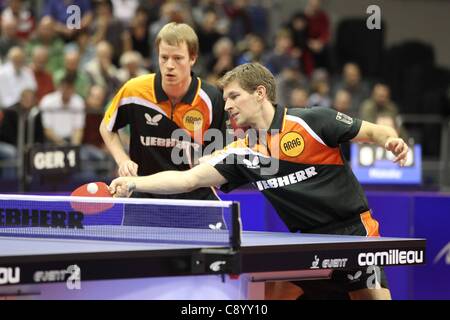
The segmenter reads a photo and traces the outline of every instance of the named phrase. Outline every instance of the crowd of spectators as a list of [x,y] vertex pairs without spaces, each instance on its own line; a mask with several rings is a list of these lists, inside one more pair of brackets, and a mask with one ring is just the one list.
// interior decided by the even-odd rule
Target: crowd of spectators
[[[1,0],[0,74],[0,160],[16,157],[17,131],[24,127],[10,124],[26,117],[33,106],[41,111],[42,133],[36,132],[28,143],[42,143],[83,145],[83,157],[89,159],[102,159],[106,156],[101,138],[97,130],[103,110],[117,90],[131,78],[157,70],[157,54],[154,49],[153,40],[162,26],[172,21],[189,23],[196,31],[200,41],[200,56],[194,68],[195,73],[213,83],[226,72],[239,64],[258,61],[268,67],[277,78],[278,103],[294,107],[321,107],[335,108],[341,112],[373,122],[381,121],[400,127],[399,108],[392,99],[390,87],[378,79],[367,79],[358,64],[349,60],[340,67],[335,67],[331,43],[332,33],[329,15],[323,8],[320,0],[308,0],[282,22],[277,30],[271,30],[274,24],[270,22],[272,0],[184,0],[43,0],[39,1]],[[81,10],[80,28],[67,28],[67,7],[77,5]],[[267,37],[273,33],[273,40]]]

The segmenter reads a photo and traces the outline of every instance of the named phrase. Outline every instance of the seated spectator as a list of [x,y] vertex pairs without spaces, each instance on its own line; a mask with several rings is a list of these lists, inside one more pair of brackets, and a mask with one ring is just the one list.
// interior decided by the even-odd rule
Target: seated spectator
[[90,0],[46,0],[45,6],[43,10],[43,18],[51,18],[55,23],[55,31],[66,40],[73,40],[73,36],[74,36],[78,28],[67,28],[68,10],[69,6],[74,5],[79,6],[81,14],[80,28],[83,29],[89,26],[93,19],[93,15],[92,8]]
[[227,72],[234,68],[236,64],[234,52],[234,45],[230,39],[226,37],[223,37],[214,44],[213,51],[214,55],[210,62],[207,65],[207,70],[219,77],[223,76]]
[[238,59],[238,65],[242,64],[254,62],[261,62],[265,54],[265,44],[263,38],[257,35],[253,34],[246,35],[246,41],[247,45],[244,51]]
[[99,168],[99,164],[110,158],[108,154],[98,129],[103,118],[104,108],[106,101],[106,91],[102,87],[93,85],[90,89],[86,101],[86,111],[85,124],[81,150],[80,151],[80,156],[82,163],[82,174],[85,176],[83,180],[91,180],[100,174],[106,174],[104,168]]
[[[162,27],[168,23],[173,22],[182,23],[186,23],[192,26],[192,19],[191,12],[186,6],[187,1],[180,1],[175,0],[173,1],[165,1],[160,7],[159,16],[158,20],[150,24],[149,31],[149,39],[151,44],[154,44],[157,36]],[[151,51],[152,70],[158,70],[159,67],[158,62],[158,56],[157,52],[156,47],[152,45],[151,47],[152,53]]]
[[300,50],[302,54],[307,50],[308,32],[307,18],[304,13],[300,12],[294,14],[286,27],[291,31],[294,46]]
[[35,27],[35,20],[32,13],[28,7],[26,2],[22,0],[9,0],[8,6],[4,9],[1,15],[1,21],[15,19],[17,22],[17,37],[24,41],[27,40],[33,31]]
[[308,84],[305,78],[298,69],[294,68],[286,68],[276,77],[277,93],[278,91],[277,98],[277,103],[284,106],[289,105],[290,101],[291,94],[294,89],[301,87],[307,87]]
[[0,56],[1,62],[4,62],[10,49],[13,47],[19,46],[21,45],[21,41],[17,34],[17,21],[13,18],[9,19],[2,19],[1,22],[0,50]]
[[124,47],[124,51],[137,51],[142,55],[143,59],[143,66],[148,69],[152,68],[151,53],[151,44],[152,44],[149,40],[149,19],[148,12],[143,7],[139,7],[137,10],[134,18],[131,22],[127,30],[124,34],[123,39]]
[[78,51],[75,50],[66,52],[64,56],[64,68],[54,73],[53,77],[55,85],[59,85],[59,84],[63,78],[69,75],[73,76],[75,79],[75,85],[76,93],[84,98],[87,96],[88,91],[91,84],[90,80],[88,76],[84,70],[80,68],[80,55]]
[[325,69],[316,69],[312,75],[311,81],[312,81],[311,87],[312,93],[309,99],[309,106],[314,107],[318,106],[319,107],[323,107],[330,108],[332,105],[330,94],[330,87],[329,83],[328,74]]
[[31,40],[27,42],[25,48],[27,57],[31,58],[34,47],[38,46],[38,45],[47,47],[49,54],[49,60],[47,66],[47,70],[53,74],[57,71],[63,68],[64,46],[64,42],[57,35],[55,31],[55,24],[53,20],[49,17],[43,17],[39,22],[36,33]]
[[36,81],[33,72],[25,63],[25,55],[23,50],[19,47],[12,47],[8,53],[8,62],[0,67],[0,106],[4,108],[8,108],[19,102],[22,92],[27,89],[31,89],[35,91],[37,87]]
[[129,25],[135,17],[135,14],[139,6],[140,2],[143,2],[140,0],[126,0],[128,1],[120,0],[111,0],[113,7],[113,11],[114,17],[120,21],[125,26]]
[[290,97],[290,102],[288,106],[288,107],[297,108],[307,108],[308,106],[308,92],[305,88],[297,87],[292,90]]
[[367,121],[371,122],[375,122],[378,114],[381,113],[389,113],[393,118],[397,117],[398,113],[398,108],[396,104],[391,100],[390,95],[390,89],[386,84],[379,83],[374,86],[371,98],[364,101],[360,108],[360,118]]
[[315,69],[320,68],[330,69],[329,54],[329,44],[331,36],[330,25],[330,21],[328,15],[321,7],[321,0],[308,0],[307,4],[304,11],[307,21],[308,38],[307,43],[308,49],[303,56],[303,61],[305,65],[305,72],[309,77]]
[[47,71],[46,66],[48,62],[49,58],[49,54],[47,48],[43,46],[36,46],[33,50],[32,57],[32,61],[30,67],[34,74],[37,84],[37,88],[36,97],[38,104],[43,96],[47,95],[55,90],[55,88],[52,75]]
[[[8,160],[11,161],[17,159],[17,151],[24,152],[24,148],[29,136],[33,137],[33,143],[39,143],[43,141],[43,130],[40,116],[38,116],[33,124],[34,131],[31,134],[27,125],[28,115],[30,111],[35,105],[35,94],[33,90],[27,89],[21,93],[20,101],[9,109],[2,110],[0,113],[0,161]],[[9,168],[6,170],[1,170],[2,174],[0,176],[11,179],[15,178],[15,170]]]
[[86,66],[89,62],[95,58],[95,47],[92,42],[91,36],[87,30],[80,30],[75,36],[75,41],[66,44],[65,49],[64,48],[65,53],[69,52],[74,51],[78,52],[80,56],[79,67],[80,70],[84,70]]
[[347,113],[349,115],[353,117],[358,116],[359,108],[364,100],[365,100],[370,96],[370,92],[368,84],[362,80],[361,73],[360,69],[358,65],[354,63],[346,63],[343,68],[342,77],[334,86],[333,93],[342,90],[346,90],[351,96],[351,105]]
[[340,112],[345,114],[349,114],[352,102],[352,98],[349,92],[341,89],[337,91],[335,96],[333,105],[334,109]]
[[381,112],[377,114],[375,124],[385,125],[395,129],[400,137],[411,146],[415,145],[414,144],[414,139],[410,138],[406,130],[401,123],[401,121],[400,116],[394,117],[391,113],[387,112]]
[[143,60],[141,55],[137,52],[133,51],[129,51],[124,53],[120,59],[120,63],[121,67],[118,71],[117,76],[121,83],[124,83],[129,80],[136,77],[149,73],[149,71],[143,68]]
[[248,1],[244,0],[232,0],[230,1],[224,1],[223,6],[225,13],[230,21],[228,35],[231,40],[236,43],[244,39],[244,37],[252,31],[251,28],[252,28],[251,19],[248,10]]
[[268,53],[263,60],[265,66],[276,76],[283,70],[287,68],[294,68],[300,70],[299,57],[299,51],[294,48],[292,38],[290,31],[286,29],[281,29],[283,30],[278,31],[276,36],[275,45],[272,51],[268,52]]
[[96,56],[94,60],[89,63],[86,67],[86,71],[89,78],[91,84],[102,86],[103,88],[107,90],[107,98],[111,97],[120,87],[120,81],[117,76],[118,70],[112,62],[113,50],[112,46],[106,41],[102,41],[96,45]]
[[211,10],[207,10],[209,11],[204,12],[203,17],[201,23],[197,28],[196,32],[198,36],[199,40],[199,47],[200,55],[204,56],[207,59],[213,55],[213,47],[216,42],[223,36],[217,29],[217,25],[218,17],[216,13]]
[[60,145],[70,144],[73,145],[80,145],[83,137],[83,132],[85,125],[85,104],[82,97],[75,93],[75,84],[76,78],[72,75],[66,75],[61,81],[56,92],[44,96],[39,105],[41,111],[45,137],[48,142],[53,144]]
[[118,65],[120,57],[123,51],[124,40],[126,29],[121,21],[113,16],[113,7],[110,0],[98,0],[96,6],[94,20],[90,27],[92,35],[92,42],[96,44],[102,41],[107,41],[114,48],[112,60],[115,65]]
[[94,85],[90,89],[88,95],[86,99],[86,111],[85,124],[83,138],[82,143],[91,145],[101,149],[105,148],[103,140],[100,135],[99,131],[99,127],[104,115],[104,109],[106,102],[106,92],[103,87]]

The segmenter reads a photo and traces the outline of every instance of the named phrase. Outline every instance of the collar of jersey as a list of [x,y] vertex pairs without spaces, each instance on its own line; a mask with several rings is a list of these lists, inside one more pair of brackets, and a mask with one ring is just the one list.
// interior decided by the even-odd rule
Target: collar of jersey
[[[186,94],[181,100],[182,103],[191,104],[193,104],[193,102],[196,96],[198,89],[199,81],[198,79],[193,72],[191,72],[191,76],[192,80],[188,90]],[[154,82],[155,93],[157,101],[157,103],[169,100],[168,96],[167,96],[162,87],[162,76],[159,70],[156,74]]]
[[275,106],[275,112],[274,117],[268,131],[270,132],[272,130],[282,131],[284,126],[284,121],[287,109],[283,107],[276,105]]

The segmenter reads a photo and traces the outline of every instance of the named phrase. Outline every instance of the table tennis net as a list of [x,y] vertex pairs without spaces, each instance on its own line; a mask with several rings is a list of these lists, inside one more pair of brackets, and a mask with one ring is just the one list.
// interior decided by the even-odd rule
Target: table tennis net
[[153,199],[127,199],[55,196],[0,195],[0,236],[73,239],[137,242],[145,242],[229,245],[236,236],[240,226],[231,227],[236,223],[240,223],[239,211],[232,202],[222,201],[173,200]]

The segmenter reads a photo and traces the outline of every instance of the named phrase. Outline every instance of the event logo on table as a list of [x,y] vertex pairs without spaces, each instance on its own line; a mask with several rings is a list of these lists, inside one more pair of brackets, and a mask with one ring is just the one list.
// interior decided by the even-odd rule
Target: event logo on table
[[222,266],[226,265],[226,261],[216,261],[212,263],[211,263],[209,267],[211,271],[216,272],[218,272],[222,270]]
[[322,264],[320,266],[320,259],[316,254],[312,263],[310,269],[321,269],[319,268],[328,269],[341,268],[345,268],[348,260],[347,258],[340,258],[324,259],[322,260]]
[[81,270],[79,266],[75,265],[71,265],[65,269],[59,270],[36,271],[33,276],[34,283],[43,283],[62,282],[66,281],[66,285],[69,290],[81,290]]
[[7,267],[5,268],[0,268],[0,285],[15,284],[20,283],[20,268],[16,267],[15,268]]
[[360,253],[358,256],[358,265],[361,266],[399,265],[406,264],[420,264],[424,262],[424,250],[408,250],[410,251],[401,250],[395,249],[397,250],[392,250],[379,252],[373,253],[375,252]]

